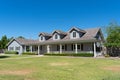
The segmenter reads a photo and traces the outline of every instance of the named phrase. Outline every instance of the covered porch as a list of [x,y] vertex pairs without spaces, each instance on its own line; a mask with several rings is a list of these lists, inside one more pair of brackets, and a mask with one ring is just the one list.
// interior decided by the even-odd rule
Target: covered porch
[[99,45],[101,44],[100,41],[98,45],[98,42],[87,42],[85,43],[61,43],[57,44],[59,43],[55,44],[48,44],[38,45],[34,45],[24,46],[23,48],[24,52],[29,52],[27,51],[32,52],[34,52],[38,54],[38,55],[42,55],[46,53],[48,54],[52,54],[50,53],[54,54],[58,54],[67,53],[65,54],[73,53],[78,54],[83,53],[87,53],[94,54],[94,58],[95,57],[102,54],[102,46]]

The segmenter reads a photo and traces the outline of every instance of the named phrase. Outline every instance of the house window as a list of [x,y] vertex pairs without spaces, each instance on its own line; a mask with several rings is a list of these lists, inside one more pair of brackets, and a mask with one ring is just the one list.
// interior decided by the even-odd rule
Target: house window
[[58,35],[56,33],[55,38],[56,39],[58,39]]
[[13,47],[9,47],[10,52],[11,51],[15,49]]
[[63,44],[62,49],[64,49],[65,48]]
[[72,51],[75,50],[75,45],[73,44],[70,46],[72,47]]
[[42,42],[43,38],[41,35],[41,40]]
[[67,51],[67,45],[65,43],[65,51]]
[[77,45],[77,48],[80,49],[80,45]]
[[73,38],[77,37],[76,36],[76,32],[73,32]]
[[42,46],[40,46],[40,50],[42,50]]
[[83,44],[81,44],[81,51],[83,51]]
[[20,50],[20,47],[16,47],[16,50]]
[[57,51],[59,51],[60,50],[60,46],[58,44],[57,46]]

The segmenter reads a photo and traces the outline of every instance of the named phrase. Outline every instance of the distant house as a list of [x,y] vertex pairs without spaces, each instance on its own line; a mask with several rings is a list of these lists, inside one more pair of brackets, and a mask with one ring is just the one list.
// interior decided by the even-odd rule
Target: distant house
[[93,53],[95,58],[98,55],[102,54],[102,48],[104,40],[104,38],[100,28],[97,28],[84,30],[74,27],[72,27],[68,32],[64,32],[59,30],[52,31],[54,32],[50,34],[46,33],[43,32],[39,34],[39,40],[35,40],[21,39],[19,38],[13,39],[9,42],[7,46],[8,46],[8,51],[18,51],[20,55],[21,54],[24,52],[28,51],[32,52],[36,51],[38,54],[51,53],[77,53],[75,54],[83,52],[88,53]]

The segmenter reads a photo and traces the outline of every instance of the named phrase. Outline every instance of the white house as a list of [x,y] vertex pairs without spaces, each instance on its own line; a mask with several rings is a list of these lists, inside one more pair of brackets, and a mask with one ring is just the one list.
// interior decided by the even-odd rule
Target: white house
[[8,51],[18,51],[20,55],[21,54],[24,52],[28,51],[32,52],[37,51],[38,54],[51,53],[61,53],[59,54],[65,53],[69,54],[70,53],[82,53],[80,52],[93,53],[95,58],[96,56],[101,54],[102,52],[102,48],[104,40],[104,38],[100,28],[97,28],[84,30],[74,27],[72,27],[68,32],[64,32],[59,30],[52,31],[54,32],[50,34],[46,33],[43,32],[39,34],[39,40],[32,40],[24,39],[16,38],[18,39],[13,39],[7,44],[8,48]]

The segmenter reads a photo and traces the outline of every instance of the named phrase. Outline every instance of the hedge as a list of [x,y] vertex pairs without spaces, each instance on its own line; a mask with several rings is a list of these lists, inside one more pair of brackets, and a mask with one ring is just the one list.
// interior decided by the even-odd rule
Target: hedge
[[18,54],[18,52],[16,51],[5,51],[5,54]]
[[33,52],[25,52],[21,54],[25,55],[37,55],[37,53]]
[[53,53],[48,53],[50,54],[47,53],[43,55],[54,56],[74,56],[78,57],[76,56],[81,57],[93,57],[95,55],[91,53],[76,53],[78,54],[74,53],[60,53],[62,54],[58,53],[57,54]]

